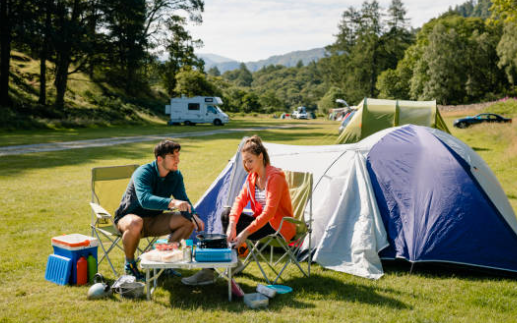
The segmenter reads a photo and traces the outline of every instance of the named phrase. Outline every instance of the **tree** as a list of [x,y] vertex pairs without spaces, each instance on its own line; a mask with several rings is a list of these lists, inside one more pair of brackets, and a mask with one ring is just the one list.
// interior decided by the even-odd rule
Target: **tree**
[[[161,43],[165,42],[167,46],[171,42],[163,41],[163,37],[168,38],[171,32],[171,24],[174,30],[178,26],[182,27],[180,19],[173,12],[182,11],[188,15],[190,20],[196,23],[202,23],[201,13],[204,9],[204,0],[128,0],[103,0],[106,26],[108,31],[109,43],[117,49],[112,61],[111,67],[114,71],[112,78],[125,85],[126,91],[132,94],[144,87],[149,86],[143,75],[145,71],[144,67],[150,59],[149,50]],[[166,67],[171,68],[166,72],[169,76],[163,78],[171,82],[178,70],[169,70],[175,67],[172,62]],[[167,86],[174,89],[174,84]]]
[[215,66],[211,68],[208,71],[208,75],[215,76],[217,77],[222,75],[221,74],[218,68],[216,67],[218,66]]
[[223,75],[224,78],[236,84],[237,86],[250,87],[252,83],[253,79],[253,77],[250,71],[249,71],[244,63],[240,63],[239,69],[234,70],[225,72]]
[[287,108],[283,102],[278,98],[273,90],[267,90],[265,93],[259,96],[259,102],[261,106],[265,109],[265,112],[270,113],[274,111],[283,111]]
[[506,22],[517,22],[517,0],[492,0],[492,5],[490,9],[492,12],[492,18],[497,21],[502,20]]
[[186,67],[179,72],[176,76],[176,86],[174,90],[175,93],[185,95],[189,97],[200,96],[220,96],[219,92],[212,83],[207,80],[205,75],[199,71]]
[[514,39],[517,39],[517,23],[507,23],[504,28],[504,32],[497,46],[497,53],[500,59],[498,64],[499,68],[504,69],[505,72],[511,84],[516,85],[517,83],[517,44]]
[[55,106],[59,109],[64,109],[64,100],[67,84],[69,72],[69,68],[74,58],[80,58],[79,52],[83,43],[85,31],[82,22],[81,17],[84,13],[85,9],[85,4],[80,0],[58,0],[56,5],[55,14],[56,29],[54,34],[53,41],[56,49],[55,72],[55,79],[54,83],[56,90]]
[[326,114],[328,113],[330,109],[336,107],[335,99],[344,99],[344,91],[339,88],[335,87],[331,87],[325,94],[318,103],[318,109],[321,113]]
[[11,103],[9,96],[9,73],[10,67],[11,49],[14,31],[20,21],[21,12],[23,9],[23,3],[16,0],[0,0],[0,106],[7,106]]
[[490,26],[484,32],[475,30],[467,41],[468,47],[466,59],[469,67],[467,71],[467,80],[465,86],[467,95],[469,96],[469,101],[478,101],[500,93],[509,85],[504,72],[497,64],[501,62],[497,52],[497,47],[500,42],[502,32],[500,26]]
[[127,93],[133,95],[143,86],[142,79],[139,74],[147,57],[146,49],[148,48],[149,44],[145,29],[147,13],[146,0],[105,0],[105,4],[107,12],[106,17],[109,41],[110,45],[115,49],[114,55],[111,55],[112,71],[110,76],[113,81],[120,82],[124,87]]
[[244,112],[248,113],[255,112],[260,112],[261,108],[260,101],[259,103],[259,98],[256,94],[252,92],[247,92],[242,99],[242,107],[244,111]]
[[163,82],[168,92],[172,96],[174,96],[173,91],[176,85],[176,73],[182,68],[187,66],[191,67],[195,67],[199,70],[202,71],[204,67],[204,61],[198,58],[194,53],[194,49],[202,46],[201,40],[193,40],[191,36],[184,26],[186,25],[186,19],[177,15],[170,17],[167,21],[167,28],[171,36],[166,41],[166,49],[169,55],[168,61],[164,64]]
[[352,101],[357,101],[366,96],[377,97],[377,79],[383,70],[396,68],[398,61],[403,57],[405,49],[414,41],[412,35],[407,26],[406,12],[401,0],[393,0],[388,10],[388,19],[383,19],[383,14],[378,2],[374,0],[370,2],[365,1],[359,11],[351,7],[344,12],[339,26],[339,30],[335,43],[326,48],[332,55],[319,62],[326,80],[330,85],[344,89],[346,97]]
[[465,72],[467,67],[465,60],[461,60],[466,54],[466,49],[457,32],[453,29],[447,30],[443,24],[437,24],[429,36],[429,46],[424,54],[423,59],[428,67],[427,72],[428,76],[428,80],[424,85],[421,99],[435,99],[442,104],[449,104],[462,101],[466,93],[464,87],[466,76]]
[[46,103],[46,63],[49,58],[51,53],[50,53],[52,26],[53,0],[43,0],[41,11],[44,18],[44,22],[42,27],[43,39],[43,43],[39,46],[41,46],[40,57],[40,89],[38,103],[45,105]]

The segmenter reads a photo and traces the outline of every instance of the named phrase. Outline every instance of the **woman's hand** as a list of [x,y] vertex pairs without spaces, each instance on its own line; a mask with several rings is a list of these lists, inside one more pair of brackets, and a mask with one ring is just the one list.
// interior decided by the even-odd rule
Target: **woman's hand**
[[238,247],[243,244],[246,240],[248,238],[249,234],[247,231],[248,230],[244,230],[236,237],[234,241],[235,241],[235,246]]
[[235,224],[230,223],[227,230],[226,235],[227,233],[227,242],[230,243],[235,239],[236,233],[236,228]]

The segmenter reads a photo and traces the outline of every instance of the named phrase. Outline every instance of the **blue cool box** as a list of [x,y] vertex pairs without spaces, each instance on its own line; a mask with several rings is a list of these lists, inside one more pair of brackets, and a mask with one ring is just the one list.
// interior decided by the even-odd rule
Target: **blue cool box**
[[195,260],[199,262],[231,262],[231,249],[229,248],[220,249],[206,248],[195,248]]
[[48,258],[46,270],[45,275],[45,279],[60,285],[64,285],[68,284],[71,273],[72,267],[72,262],[70,258],[59,256],[60,255],[51,254]]
[[77,278],[77,260],[83,257],[87,258],[90,254],[98,261],[97,253],[98,245],[98,240],[95,238],[79,234],[71,234],[67,235],[54,237],[51,241],[55,255],[67,258],[71,260],[71,267],[70,276],[67,282],[70,284],[76,284]]

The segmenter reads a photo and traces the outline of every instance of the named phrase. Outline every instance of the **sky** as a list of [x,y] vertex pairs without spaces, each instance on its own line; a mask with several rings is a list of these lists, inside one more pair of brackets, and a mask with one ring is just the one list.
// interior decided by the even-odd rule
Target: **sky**
[[[334,42],[338,29],[342,13],[351,6],[359,10],[364,0],[221,0],[205,0],[205,10],[203,14],[203,24],[195,26],[190,24],[189,29],[194,39],[201,39],[205,45],[196,52],[214,54],[244,62],[262,60],[274,55],[281,55],[289,52],[323,47]],[[449,7],[462,4],[467,0],[402,0],[406,10],[410,25],[414,27],[421,27],[424,23],[446,11]],[[392,0],[378,0],[381,8],[387,9]]]

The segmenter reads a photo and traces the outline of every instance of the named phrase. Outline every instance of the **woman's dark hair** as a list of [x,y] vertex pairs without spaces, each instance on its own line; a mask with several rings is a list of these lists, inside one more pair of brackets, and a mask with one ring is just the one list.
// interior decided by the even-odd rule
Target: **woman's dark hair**
[[256,156],[258,156],[262,153],[263,156],[264,166],[266,166],[270,165],[270,159],[267,150],[263,144],[261,139],[258,135],[253,135],[253,136],[247,139],[241,150],[241,153],[248,152]]
[[165,155],[169,154],[173,154],[177,151],[181,151],[181,145],[177,142],[170,140],[164,140],[159,143],[158,143],[154,149],[154,154],[156,158],[159,156],[165,159]]

